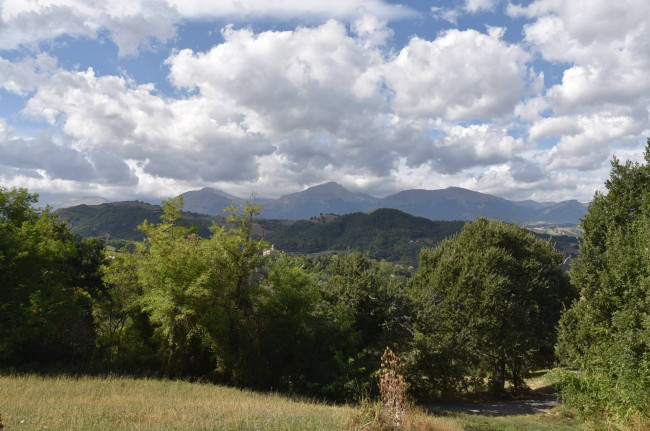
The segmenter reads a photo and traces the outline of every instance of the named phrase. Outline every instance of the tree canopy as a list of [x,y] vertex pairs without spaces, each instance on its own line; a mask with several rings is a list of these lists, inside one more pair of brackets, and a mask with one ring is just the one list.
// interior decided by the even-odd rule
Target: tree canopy
[[63,363],[78,363],[93,350],[94,331],[90,299],[102,293],[102,284],[99,268],[103,261],[103,242],[96,240],[81,240],[72,235],[65,223],[61,221],[47,209],[37,209],[33,206],[38,200],[38,196],[22,188],[7,189],[0,186],[0,366],[7,365],[36,368]]
[[506,380],[510,380],[516,390],[523,386],[523,378],[529,370],[552,362],[557,323],[564,308],[574,298],[574,292],[561,268],[562,257],[550,241],[540,240],[521,226],[480,218],[465,226],[460,234],[441,243],[436,249],[422,250],[419,270],[411,282],[410,289],[418,305],[414,349],[413,383],[429,394],[460,391],[472,386],[476,389],[488,377],[496,391],[503,391]]
[[580,249],[580,256],[571,271],[571,279],[580,292],[580,298],[562,318],[558,353],[565,362],[575,368],[578,372],[567,374],[563,398],[569,404],[578,408],[585,417],[620,423],[648,422],[650,415],[650,139],[645,152],[645,164],[620,161],[614,157],[609,179],[605,183],[607,193],[596,193],[582,224],[584,231],[584,242]]

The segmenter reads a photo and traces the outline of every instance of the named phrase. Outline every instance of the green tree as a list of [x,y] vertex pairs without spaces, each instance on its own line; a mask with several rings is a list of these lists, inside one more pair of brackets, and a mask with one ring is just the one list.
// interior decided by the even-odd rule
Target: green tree
[[70,231],[65,223],[57,219],[48,208],[40,210],[33,207],[39,197],[22,188],[9,190],[0,187],[0,365],[50,367],[54,365],[65,367],[74,362],[81,363],[91,356],[94,340],[94,327],[91,312],[91,299],[103,289],[99,269],[103,259],[103,244],[99,242],[78,240]]
[[[213,225],[210,239],[202,239],[189,228],[179,224],[183,202],[181,196],[164,202],[160,224],[145,222],[139,228],[147,235],[142,243],[138,243],[130,264],[120,258],[116,263],[126,271],[107,271],[108,280],[123,290],[137,292],[138,298],[132,311],[145,313],[154,330],[152,340],[159,345],[159,356],[166,374],[208,376],[238,384],[249,384],[248,380],[251,357],[250,352],[254,350],[257,340],[254,328],[254,299],[257,295],[258,287],[254,276],[266,243],[253,237],[253,220],[261,207],[249,204],[242,209],[232,208],[227,227]],[[114,290],[114,297],[120,304],[120,290]],[[111,311],[106,309],[105,316],[111,316]],[[105,333],[116,333],[109,327]]]
[[422,251],[419,268],[410,285],[411,294],[416,305],[417,319],[411,366],[414,386],[429,395],[466,390],[469,386],[478,387],[489,377],[494,390],[503,392],[505,381],[510,380],[516,391],[523,388],[523,379],[532,368],[550,363],[554,359],[553,350],[556,340],[556,326],[564,306],[569,304],[575,294],[561,268],[562,256],[549,241],[540,240],[524,228],[511,224],[480,218],[465,226],[459,235],[444,241],[436,248]]
[[97,330],[97,338],[96,345],[99,362],[106,368],[120,372],[150,372],[159,370],[161,366],[156,354],[159,341],[154,338],[154,328],[148,314],[143,309],[142,297],[143,289],[138,281],[137,270],[137,260],[131,255],[120,253],[110,254],[108,262],[102,267],[103,280],[106,287],[102,295],[93,302],[93,309]]
[[333,257],[324,274],[325,279],[321,286],[324,302],[322,312],[334,331],[329,334],[324,344],[329,351],[323,355],[333,359],[335,363],[329,364],[329,375],[323,374],[322,381],[327,382],[322,391],[327,395],[346,399],[356,398],[367,395],[364,392],[370,389],[371,375],[380,367],[380,358],[386,346],[391,346],[398,351],[404,351],[410,336],[410,304],[403,292],[406,277],[401,276],[394,265],[384,262],[378,264],[360,253],[356,252],[347,256]]
[[328,332],[328,323],[317,310],[322,297],[316,285],[316,274],[307,271],[301,258],[287,256],[283,253],[276,253],[265,258],[263,264],[261,287],[255,302],[255,323],[258,340],[258,349],[250,354],[257,357],[250,371],[257,386],[301,393],[309,393],[320,379],[319,366],[323,361],[318,352],[322,346],[323,334]]
[[582,223],[585,232],[579,258],[571,270],[572,281],[579,288],[580,298],[563,317],[561,322],[558,352],[562,359],[578,371],[567,375],[562,399],[567,403],[578,408],[585,418],[610,421],[610,426],[649,423],[650,410],[650,139],[645,154],[645,164],[627,162],[622,164],[614,157],[610,177],[605,184],[607,190],[605,194],[597,192]]

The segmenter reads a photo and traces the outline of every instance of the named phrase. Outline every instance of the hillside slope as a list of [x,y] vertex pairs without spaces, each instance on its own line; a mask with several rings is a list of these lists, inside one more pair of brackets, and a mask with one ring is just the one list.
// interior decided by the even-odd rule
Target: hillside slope
[[279,228],[266,235],[266,240],[275,245],[276,249],[291,252],[308,254],[332,250],[345,250],[367,252],[371,258],[407,263],[411,265],[417,264],[420,250],[423,246],[433,246],[445,238],[460,231],[465,222],[461,221],[434,221],[410,215],[396,209],[379,209],[368,214],[358,212],[341,216],[323,216],[310,220],[298,221],[290,225]]
[[386,197],[380,201],[381,207],[395,208],[408,213],[433,220],[472,220],[480,216],[511,222],[521,222],[534,220],[538,217],[536,208],[523,206],[499,197],[455,187],[450,187],[442,190],[407,190]]
[[[141,240],[144,234],[136,229],[143,221],[147,220],[152,223],[159,223],[163,212],[161,207],[137,201],[126,201],[122,202],[106,203],[98,205],[80,205],[57,210],[56,214],[63,219],[67,219],[73,233],[86,237],[104,237],[108,236],[113,239],[136,240]],[[225,218],[193,213],[184,212],[181,224],[197,226],[200,236],[210,236],[209,228],[214,221],[221,225],[225,222]]]
[[306,219],[323,214],[344,214],[369,211],[377,207],[378,199],[366,194],[352,193],[337,183],[331,182],[309,188],[303,191],[287,195],[264,203],[263,214],[265,218],[296,220]]

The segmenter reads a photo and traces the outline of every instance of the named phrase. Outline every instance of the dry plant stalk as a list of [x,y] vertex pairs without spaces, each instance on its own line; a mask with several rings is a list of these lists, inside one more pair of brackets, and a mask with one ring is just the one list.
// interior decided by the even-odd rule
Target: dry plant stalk
[[406,408],[406,383],[401,371],[402,367],[398,356],[387,346],[381,358],[381,368],[379,374],[379,386],[382,402],[390,414],[393,426],[399,429],[403,421]]

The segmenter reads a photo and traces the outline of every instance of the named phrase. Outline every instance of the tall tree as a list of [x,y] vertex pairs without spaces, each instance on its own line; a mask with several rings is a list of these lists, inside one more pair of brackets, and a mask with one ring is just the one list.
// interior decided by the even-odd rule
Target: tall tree
[[582,224],[584,231],[584,241],[580,249],[580,256],[571,271],[572,280],[579,289],[580,298],[562,318],[558,351],[561,357],[579,372],[567,374],[563,398],[567,403],[578,408],[585,418],[607,420],[614,424],[650,423],[650,139],[645,154],[645,164],[626,162],[622,164],[614,157],[610,177],[606,182],[607,193],[596,193]]
[[556,335],[555,327],[563,309],[574,298],[574,292],[561,268],[562,256],[549,241],[540,240],[521,226],[480,218],[465,226],[459,235],[444,241],[435,249],[422,251],[419,268],[410,286],[418,314],[414,344],[413,372],[422,390],[432,394],[465,390],[469,385],[478,386],[488,377],[496,391],[503,391],[506,380],[510,380],[516,389],[521,389],[526,373],[532,368],[552,362]]
[[7,189],[0,187],[0,365],[24,366],[29,365],[48,367],[57,364],[64,367],[74,361],[81,362],[89,357],[93,347],[94,329],[91,311],[90,298],[102,290],[99,268],[103,260],[103,242],[77,240],[64,223],[47,209],[34,209],[38,196],[22,188]]
[[163,202],[161,224],[144,223],[139,227],[146,235],[145,240],[137,245],[133,265],[117,260],[127,268],[132,268],[134,280],[117,277],[114,271],[112,279],[128,289],[140,292],[139,309],[146,313],[155,330],[153,338],[159,341],[161,358],[167,374],[184,375],[205,375],[210,373],[216,378],[238,384],[247,384],[249,354],[257,340],[253,329],[254,301],[258,287],[253,277],[266,243],[253,237],[253,218],[259,211],[259,206],[248,204],[242,209],[232,208],[228,227],[213,225],[210,239],[202,239],[190,228],[180,225],[182,197]]
[[403,293],[406,278],[397,273],[399,267],[385,262],[378,264],[362,254],[357,252],[345,256],[333,257],[325,272],[325,280],[322,287],[326,318],[335,328],[327,345],[336,362],[331,367],[331,376],[323,380],[329,381],[329,395],[339,396],[347,399],[359,397],[371,381],[370,375],[380,367],[380,358],[385,348],[390,345],[397,351],[403,352],[410,335],[410,303]]

